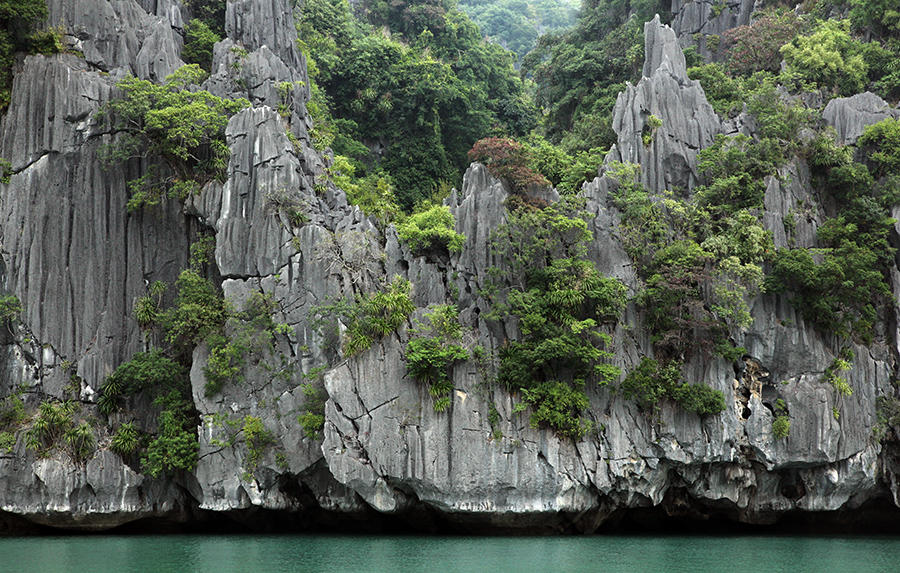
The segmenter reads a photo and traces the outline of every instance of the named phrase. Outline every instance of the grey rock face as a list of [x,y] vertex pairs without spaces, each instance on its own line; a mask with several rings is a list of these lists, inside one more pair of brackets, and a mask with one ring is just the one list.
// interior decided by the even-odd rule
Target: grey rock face
[[678,45],[675,33],[670,27],[661,25],[659,17],[657,14],[652,21],[644,24],[645,48],[645,60],[643,68],[643,77],[649,77],[667,62],[669,73],[676,78],[686,80],[687,76],[685,58],[682,50]]
[[186,18],[184,14],[185,8],[176,0],[139,0],[141,6],[147,13],[158,16],[164,17],[168,20],[171,27],[179,31],[183,31],[185,27]]
[[681,47],[686,48],[694,44],[704,57],[715,57],[718,52],[718,46],[710,41],[709,36],[717,37],[732,28],[750,24],[754,12],[763,7],[765,3],[758,0],[673,0],[671,6],[672,18],[672,27],[678,36]]
[[331,371],[325,379],[330,398],[326,408],[325,441],[322,446],[328,465],[336,479],[359,493],[368,504],[382,512],[398,512],[413,503],[423,503],[449,513],[538,515],[559,512],[575,513],[592,508],[597,503],[575,443],[561,441],[546,432],[521,427],[512,411],[512,400],[506,396],[497,404],[503,437],[492,436],[483,381],[471,366],[460,366],[454,373],[453,405],[443,414],[435,413],[426,387],[404,378],[400,339],[390,339],[374,347],[358,358]]
[[[178,517],[188,505],[185,494],[173,485],[154,482],[121,463],[119,456],[109,451],[101,451],[81,467],[68,460],[0,457],[0,471],[4,477],[0,482],[0,497],[3,501],[3,509],[19,514],[38,524],[81,531],[103,530],[147,517]],[[154,504],[147,504],[147,498],[157,500]]]
[[226,35],[236,43],[252,51],[265,45],[272,49],[290,69],[305,71],[306,64],[296,45],[296,30],[294,26],[292,3],[288,0],[230,0],[226,7],[226,21],[225,25]]
[[472,277],[486,277],[488,268],[497,264],[496,257],[492,256],[490,246],[491,231],[505,222],[505,209],[503,204],[508,194],[502,182],[492,177],[482,164],[473,164],[465,173],[461,193],[454,191],[448,201],[453,209],[457,222],[456,231],[466,236],[467,247],[460,256],[457,266],[467,271]]
[[86,62],[102,70],[111,72],[117,69],[122,69],[140,78],[160,81],[183,64],[179,57],[182,41],[175,29],[182,27],[171,1],[166,2],[161,15],[149,14],[134,0],[48,0],[49,25],[62,27],[73,41],[74,47],[84,54]]
[[838,142],[845,145],[854,145],[866,127],[886,119],[900,117],[900,111],[890,107],[888,103],[878,96],[870,92],[866,92],[846,98],[836,98],[829,101],[822,115],[827,124],[835,128],[838,136]]
[[642,182],[650,189],[658,192],[663,190],[690,189],[698,182],[696,163],[697,152],[712,143],[715,135],[722,130],[720,120],[708,102],[700,83],[687,77],[683,55],[673,30],[661,24],[658,17],[645,24],[645,52],[648,56],[644,68],[644,76],[636,86],[627,85],[625,91],[619,94],[614,111],[613,128],[618,135],[617,145],[606,160],[638,164],[642,166]]
[[797,160],[780,169],[779,177],[768,177],[764,200],[765,211],[763,215],[763,226],[772,233],[773,242],[776,248],[794,247],[801,248],[812,248],[816,246],[816,232],[823,219],[818,206],[818,199],[815,194],[810,192],[811,186],[809,170],[805,164]]
[[296,158],[290,153],[292,146],[286,135],[280,117],[268,107],[244,110],[232,118],[226,132],[233,153],[228,170],[229,176],[222,189],[210,189],[201,196],[197,206],[200,217],[217,232],[216,262],[222,276],[272,275],[291,254],[291,234],[272,213],[278,196],[302,187],[300,169]]
[[[145,77],[160,78],[180,65],[169,25],[146,14],[133,2],[50,3],[50,23],[62,25],[84,51],[85,61],[71,55],[29,56],[14,81],[15,96],[0,128],[0,155],[9,159],[14,172],[8,185],[2,186],[0,237],[3,247],[3,290],[18,296],[24,310],[13,340],[4,342],[1,396],[23,385],[27,402],[33,407],[40,396],[61,399],[72,394],[90,404],[108,373],[144,346],[143,337],[131,315],[134,300],[145,293],[145,281],[173,281],[184,264],[192,228],[173,204],[131,215],[126,211],[125,181],[138,175],[136,163],[109,169],[99,159],[103,146],[116,140],[92,118],[113,93],[114,75],[96,71],[96,67],[121,73],[140,71]],[[16,449],[1,461],[0,502],[4,510],[22,515],[35,522],[80,529],[104,529],[147,516],[180,516],[189,503],[172,480],[150,480],[129,468],[118,456],[104,449],[80,466],[59,452],[41,461],[25,450],[25,432],[19,432]],[[151,44],[160,53],[144,59]]]
[[16,200],[3,200],[2,239],[6,258],[5,288],[18,296],[24,306],[24,319],[38,344],[43,346],[51,366],[65,360],[75,362],[79,375],[95,389],[117,365],[142,346],[140,331],[130,318],[133,299],[145,293],[144,280],[173,280],[183,265],[190,230],[172,205],[135,215],[127,214],[124,184],[132,173],[129,169],[108,170],[98,159],[102,144],[113,142],[109,135],[98,131],[91,117],[113,92],[108,78],[87,69],[83,62],[71,56],[30,56],[14,87],[18,94],[3,123],[0,142],[15,171],[5,193],[15,192]]

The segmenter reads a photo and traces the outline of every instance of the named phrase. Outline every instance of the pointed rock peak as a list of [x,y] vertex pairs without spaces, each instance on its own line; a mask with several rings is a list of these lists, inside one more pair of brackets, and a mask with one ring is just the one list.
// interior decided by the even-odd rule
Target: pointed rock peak
[[667,61],[669,72],[681,81],[687,81],[686,63],[685,58],[674,31],[668,26],[661,23],[658,13],[652,20],[644,24],[645,44],[645,61],[642,73],[644,77],[649,77]]

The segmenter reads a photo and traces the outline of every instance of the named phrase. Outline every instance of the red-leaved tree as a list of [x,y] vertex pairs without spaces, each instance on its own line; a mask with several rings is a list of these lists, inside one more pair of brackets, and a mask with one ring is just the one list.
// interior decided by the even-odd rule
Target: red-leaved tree
[[530,184],[549,185],[549,181],[542,175],[531,169],[528,165],[529,159],[527,150],[519,143],[511,139],[492,137],[478,140],[468,153],[469,160],[484,164],[494,176],[505,179],[510,185],[514,192],[524,192]]
[[729,57],[730,66],[739,74],[749,74],[765,70],[778,72],[782,58],[780,48],[798,34],[799,23],[798,18],[794,12],[780,10],[768,12],[749,25],[740,26],[724,33],[723,38]]

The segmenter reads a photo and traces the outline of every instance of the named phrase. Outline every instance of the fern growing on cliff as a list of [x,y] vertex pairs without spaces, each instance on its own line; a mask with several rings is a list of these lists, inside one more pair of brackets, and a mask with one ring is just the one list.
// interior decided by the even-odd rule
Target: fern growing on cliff
[[392,282],[383,290],[371,293],[358,294],[354,302],[340,301],[327,305],[323,305],[313,308],[310,315],[316,317],[313,324],[320,329],[328,325],[336,327],[339,321],[346,329],[343,345],[343,352],[349,356],[367,349],[374,343],[397,329],[404,323],[415,308],[409,295],[411,287],[410,282],[396,275]]
[[443,412],[450,404],[450,394],[453,389],[452,372],[454,365],[469,358],[469,353],[461,344],[462,329],[458,319],[459,311],[454,305],[440,305],[425,316],[429,325],[418,325],[416,333],[410,340],[407,347],[406,364],[408,373],[417,380],[429,386],[429,392],[434,400],[434,411]]

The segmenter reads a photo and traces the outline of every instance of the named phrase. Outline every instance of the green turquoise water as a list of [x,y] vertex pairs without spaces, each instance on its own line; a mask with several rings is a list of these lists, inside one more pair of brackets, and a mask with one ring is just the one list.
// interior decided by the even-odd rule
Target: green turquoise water
[[115,536],[0,538],[0,571],[101,573],[110,572],[266,572],[473,572],[625,572],[648,571],[737,573],[742,572],[900,572],[900,539],[863,537],[854,538],[772,537],[606,537],[414,537],[392,536],[247,536],[180,535],[176,536]]

